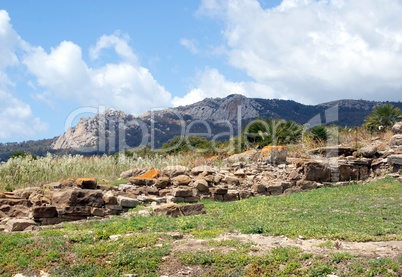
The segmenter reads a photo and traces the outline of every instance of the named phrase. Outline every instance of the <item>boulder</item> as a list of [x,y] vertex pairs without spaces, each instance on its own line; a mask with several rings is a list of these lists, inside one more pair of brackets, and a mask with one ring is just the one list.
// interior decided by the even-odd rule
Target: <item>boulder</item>
[[394,154],[396,155],[392,155],[388,156],[387,161],[389,163],[395,165],[402,165],[402,154]]
[[193,196],[193,192],[191,188],[178,188],[174,189],[172,193],[174,197],[191,197]]
[[209,166],[205,165],[200,165],[202,166],[198,166],[191,169],[191,173],[194,175],[198,175],[204,172],[206,172],[208,174],[212,174],[216,173],[216,170],[213,168]]
[[29,227],[32,226],[37,226],[37,223],[34,221],[30,219],[23,219],[19,218],[17,219],[12,219],[8,220],[6,224],[6,228],[11,232],[16,231],[23,231]]
[[266,193],[266,186],[262,184],[254,184],[252,187],[252,192],[259,194],[264,193]]
[[78,187],[82,189],[96,189],[97,187],[97,179],[95,178],[77,178],[75,182],[77,187]]
[[377,152],[377,147],[375,146],[365,146],[360,149],[359,154],[366,158],[371,158],[375,157],[375,156]]
[[272,184],[271,184],[267,186],[266,187],[266,191],[269,192],[270,195],[281,195],[283,192],[283,188],[281,183],[274,183]]
[[331,170],[328,164],[323,163],[314,161],[310,161],[312,162],[306,162],[304,166],[305,178],[308,181],[325,182],[329,182],[331,178]]
[[235,190],[230,190],[223,196],[223,200],[228,202],[231,201],[236,201],[240,200],[239,192]]
[[32,216],[35,218],[51,218],[56,217],[59,215],[55,206],[37,206],[32,208]]
[[60,218],[75,219],[77,219],[86,218],[86,217],[91,215],[91,207],[87,206],[67,206],[60,209],[58,210],[58,214]]
[[117,197],[112,193],[114,192],[108,191],[107,192],[103,194],[103,199],[106,205],[117,205]]
[[318,155],[328,157],[348,156],[351,156],[355,151],[355,149],[348,147],[330,146],[326,146],[328,147],[322,147],[310,150],[308,153],[310,155]]
[[359,171],[357,167],[353,165],[349,164],[340,164],[339,167],[339,181],[344,181],[359,180]]
[[169,186],[170,184],[170,178],[165,176],[161,176],[163,177],[160,177],[156,180],[155,187],[159,189],[163,189]]
[[180,206],[180,210],[182,215],[185,216],[197,215],[202,214],[206,214],[206,212],[204,204],[200,203],[195,203],[197,204],[193,204],[182,206]]
[[287,151],[286,146],[266,146],[261,150],[260,159],[264,161],[265,161],[270,164],[279,164],[286,163]]
[[35,187],[29,187],[24,189],[14,190],[13,193],[14,195],[20,198],[27,199],[29,199],[32,194],[39,194],[43,195],[43,190],[39,188]]
[[102,207],[105,203],[102,192],[99,190],[80,190],[68,189],[61,191],[53,191],[52,198],[52,204],[59,208],[70,206],[85,206],[98,207]]
[[190,177],[186,175],[179,175],[177,176],[173,178],[172,177],[172,181],[173,185],[178,186],[185,186],[191,183],[191,181],[192,181]]
[[121,173],[120,176],[121,179],[127,179],[127,178],[140,175],[147,171],[147,169],[141,168],[133,168],[131,169],[130,169]]
[[238,177],[228,175],[224,177],[222,181],[228,184],[228,185],[232,185],[236,186],[240,185],[240,181]]
[[[301,180],[299,181],[297,181],[297,186],[300,187],[301,190],[308,190],[317,189],[317,183],[313,181]],[[297,191],[297,188],[289,188],[291,189],[287,189],[286,192],[289,193]]]
[[389,144],[391,148],[397,150],[401,150],[402,148],[402,134],[397,134],[393,136],[392,136],[390,140]]
[[173,177],[180,175],[184,175],[191,171],[188,168],[184,166],[178,165],[174,165],[176,166],[167,166],[162,169],[163,174],[172,178]]
[[397,124],[396,122],[392,128],[393,133],[396,134],[402,134],[402,122],[397,122]]
[[208,183],[206,180],[202,179],[196,179],[194,182],[193,186],[200,192],[205,193],[205,192],[209,192],[209,188]]
[[19,218],[24,217],[28,217],[30,212],[30,209],[27,207],[23,205],[16,205],[12,206],[8,205],[4,205],[0,206],[0,212],[1,212],[7,217],[17,217]]
[[155,215],[173,217],[177,217],[182,216],[182,214],[180,210],[180,205],[173,203],[166,203],[168,204],[163,204],[159,206],[153,207],[153,212]]
[[137,200],[129,197],[119,195],[118,197],[117,195],[117,200],[118,204],[124,208],[135,208],[139,203],[140,205],[140,201]]
[[32,204],[29,200],[20,198],[0,198],[0,206],[5,205],[14,206],[18,205],[22,206],[31,207],[32,205]]
[[217,195],[223,195],[227,194],[228,190],[227,188],[215,187],[209,189],[212,194]]
[[224,160],[232,163],[241,161],[248,162],[253,161],[258,159],[258,151],[254,150],[247,150],[247,151],[237,154],[232,155]]
[[158,170],[153,168],[145,173],[135,177],[130,177],[129,180],[130,183],[136,185],[152,185],[156,183],[156,180],[159,176],[160,178],[161,172]]

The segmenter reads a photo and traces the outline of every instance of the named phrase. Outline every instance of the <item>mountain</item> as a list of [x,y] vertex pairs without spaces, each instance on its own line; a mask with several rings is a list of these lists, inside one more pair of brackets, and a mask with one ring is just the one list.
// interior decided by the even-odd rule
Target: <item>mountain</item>
[[211,139],[224,140],[236,135],[252,120],[270,118],[290,120],[310,127],[320,124],[335,124],[341,126],[353,127],[362,124],[367,115],[376,107],[383,104],[390,103],[402,109],[402,102],[380,102],[360,100],[341,100],[315,105],[306,105],[289,100],[250,98],[236,94],[221,98],[207,98],[199,102],[190,105],[148,112],[138,117],[133,116],[120,111],[108,110],[91,118],[82,118],[75,126],[70,128],[62,135],[54,139],[18,144],[14,143],[0,144],[0,159],[9,156],[11,150],[21,151],[22,150],[40,154],[47,150],[54,153],[75,151],[83,154],[104,153],[112,153],[131,148],[142,146],[150,146],[157,149],[164,143],[176,136],[185,135],[205,136]]

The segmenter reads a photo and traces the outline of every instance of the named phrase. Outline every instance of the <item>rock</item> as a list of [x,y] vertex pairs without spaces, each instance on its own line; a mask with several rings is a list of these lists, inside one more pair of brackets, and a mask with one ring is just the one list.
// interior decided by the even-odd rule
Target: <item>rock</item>
[[14,190],[13,193],[14,195],[20,198],[27,199],[29,199],[32,194],[39,194],[43,195],[43,190],[39,188],[35,187],[29,187],[24,189]]
[[255,161],[258,159],[257,157],[259,153],[258,151],[254,150],[247,150],[247,151],[237,154],[232,155],[224,160],[231,163],[242,161],[246,162]]
[[97,190],[79,190],[67,189],[69,190],[57,191],[53,191],[52,198],[52,204],[59,208],[70,206],[82,206],[101,207],[105,204],[102,192]]
[[114,185],[106,184],[99,184],[98,183],[97,188],[103,191],[109,191],[118,190],[118,187]]
[[168,177],[162,176],[164,177],[160,177],[156,180],[155,187],[159,189],[163,189],[169,186],[170,184],[170,178]]
[[176,166],[167,166],[162,169],[163,174],[168,176],[172,178],[173,177],[180,175],[184,175],[191,171],[188,168],[184,166],[178,165],[174,165]]
[[224,177],[222,181],[228,184],[228,185],[232,185],[236,186],[240,185],[240,181],[238,177],[232,176],[227,175],[227,176]]
[[129,180],[130,183],[136,185],[152,185],[156,183],[156,178],[160,177],[161,173],[159,170],[153,168],[145,173],[140,175],[136,177],[130,177]]
[[267,192],[266,191],[266,186],[262,184],[254,184],[252,187],[252,191],[255,193],[259,194]]
[[7,217],[17,217],[19,218],[24,217],[28,217],[30,212],[30,210],[28,207],[21,205],[16,205],[12,206],[8,205],[3,205],[1,206],[0,207],[0,211]]
[[191,173],[194,175],[198,175],[204,172],[206,172],[208,174],[212,174],[216,173],[216,171],[215,169],[211,167],[206,165],[201,165],[203,166],[199,166],[192,168]]
[[87,206],[67,206],[62,209],[58,210],[58,214],[60,218],[66,218],[75,219],[86,218],[86,217],[91,215],[91,207]]
[[264,161],[265,161],[270,164],[277,164],[286,163],[287,152],[286,147],[287,146],[266,146],[261,150],[260,159]]
[[348,156],[352,156],[353,152],[355,152],[355,149],[349,147],[329,146],[328,147],[324,147],[313,149],[309,151],[308,152],[309,155],[319,155],[324,156],[329,158],[330,157]]
[[267,186],[266,187],[266,191],[270,193],[270,195],[279,195],[283,193],[283,188],[281,183],[273,183],[275,184],[271,184]]
[[191,197],[193,196],[193,192],[191,188],[178,188],[174,189],[172,193],[174,197]]
[[116,205],[118,204],[117,197],[112,193],[114,192],[108,191],[102,195],[104,196],[102,197],[106,205]]
[[192,181],[190,177],[186,175],[179,175],[177,176],[173,178],[172,177],[172,181],[173,185],[178,186],[185,186],[191,183],[191,181]]
[[345,181],[358,180],[359,178],[359,172],[358,168],[352,165],[348,164],[340,164],[339,167],[339,181]]
[[253,195],[253,193],[251,191],[247,190],[242,190],[240,191],[239,192],[239,196],[240,200],[242,199],[246,199],[252,197]]
[[[317,187],[317,183],[313,181],[301,180],[296,182],[297,186],[298,186],[303,190],[309,190],[316,189]],[[292,188],[287,190],[285,190],[289,192],[294,191],[297,191],[297,189],[292,189]]]
[[32,216],[35,218],[51,218],[56,217],[59,215],[55,206],[37,206],[32,208]]
[[240,200],[239,192],[235,190],[230,190],[223,196],[223,200],[228,202],[231,201],[236,201]]
[[135,189],[137,187],[130,184],[121,184],[118,186],[118,190],[120,191],[124,191],[124,192]]
[[365,146],[367,147],[362,147],[359,152],[359,154],[366,158],[372,158],[376,155],[377,151],[377,147],[375,146]]
[[396,154],[388,156],[387,161],[389,163],[395,165],[402,165],[402,154]]
[[306,162],[304,166],[305,178],[305,179],[309,181],[324,182],[329,182],[331,178],[331,171],[328,165],[323,163],[312,161],[310,162]]
[[208,192],[209,192],[209,188],[208,183],[206,180],[202,179],[197,179],[196,181],[195,179],[193,186],[194,184],[194,186],[198,191],[203,193]]
[[139,203],[140,205],[140,201],[137,200],[129,197],[122,196],[118,195],[120,196],[117,196],[117,200],[118,204],[124,208],[135,208]]
[[182,212],[180,211],[180,207],[178,204],[172,203],[166,203],[168,204],[163,204],[159,206],[153,207],[153,213],[156,215],[172,217],[177,217],[182,216]]
[[105,215],[105,209],[103,208],[93,208],[95,207],[91,208],[91,215],[100,217],[104,217]]
[[402,148],[402,134],[399,134],[392,136],[389,143],[391,148],[397,150],[401,150]]
[[130,169],[121,173],[120,176],[121,179],[127,179],[127,178],[140,175],[147,171],[149,169],[139,168],[133,168],[131,169]]
[[396,122],[392,128],[393,133],[396,134],[402,134],[402,122],[397,122],[397,124]]
[[227,188],[215,187],[211,188],[209,188],[210,192],[215,195],[223,195],[227,194],[228,190]]
[[30,219],[23,219],[19,218],[17,219],[11,219],[6,223],[6,227],[10,232],[17,231],[23,231],[29,227],[32,226],[37,226],[37,223]]
[[206,214],[206,212],[204,204],[200,203],[196,203],[198,204],[184,205],[186,206],[180,206],[180,210],[182,215],[187,216],[193,215]]
[[241,177],[241,178],[245,177],[246,173],[245,173],[244,169],[240,169],[236,170],[233,174],[237,177]]
[[96,189],[97,187],[97,179],[95,178],[77,178],[75,182],[76,182],[76,186],[82,189]]

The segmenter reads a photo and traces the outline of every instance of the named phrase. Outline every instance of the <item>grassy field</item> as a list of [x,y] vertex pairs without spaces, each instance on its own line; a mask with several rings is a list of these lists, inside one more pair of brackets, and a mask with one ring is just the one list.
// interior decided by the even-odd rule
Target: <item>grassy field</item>
[[[35,233],[26,233],[0,234],[0,275],[11,276],[16,273],[38,274],[40,270],[51,273],[52,276],[122,276],[122,274],[136,274],[140,276],[159,276],[160,270],[170,263],[176,268],[185,267],[195,267],[199,269],[199,275],[215,276],[325,276],[333,272],[340,276],[401,276],[402,256],[398,258],[381,258],[356,256],[346,252],[321,255],[304,252],[300,248],[288,247],[277,247],[261,255],[253,255],[253,244],[234,240],[218,242],[213,239],[224,233],[232,232],[281,236],[312,238],[347,241],[379,241],[402,240],[402,185],[390,178],[366,185],[357,185],[335,188],[325,188],[286,196],[253,198],[241,201],[226,203],[205,201],[207,215],[171,218],[157,216],[141,217],[116,218],[100,221],[91,221],[79,224],[65,224],[59,228],[42,230]],[[216,250],[184,251],[175,251],[176,243],[169,234],[173,231],[209,241],[208,247]],[[114,240],[109,238],[113,235],[122,235]],[[231,251],[220,251],[229,247]],[[329,241],[326,247],[334,245]]]

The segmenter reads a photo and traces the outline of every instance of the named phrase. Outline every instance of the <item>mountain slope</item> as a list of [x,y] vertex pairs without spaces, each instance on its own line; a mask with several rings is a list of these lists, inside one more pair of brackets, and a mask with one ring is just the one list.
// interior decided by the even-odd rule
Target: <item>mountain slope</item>
[[[52,149],[64,149],[71,147],[79,150],[80,147],[91,147],[99,152],[113,152],[140,146],[150,146],[157,148],[175,136],[186,135],[193,135],[206,136],[210,138],[227,139],[231,136],[235,135],[249,122],[258,118],[273,118],[291,120],[301,124],[307,123],[311,126],[323,123],[334,124],[351,127],[362,124],[366,116],[377,106],[384,103],[360,100],[342,100],[315,105],[305,105],[289,100],[250,98],[235,94],[222,98],[207,98],[199,102],[190,105],[156,111],[148,112],[138,117],[134,117],[118,111],[108,111],[89,119],[82,119],[77,125],[58,138],[56,142],[52,144]],[[402,103],[391,103],[402,108]]]

